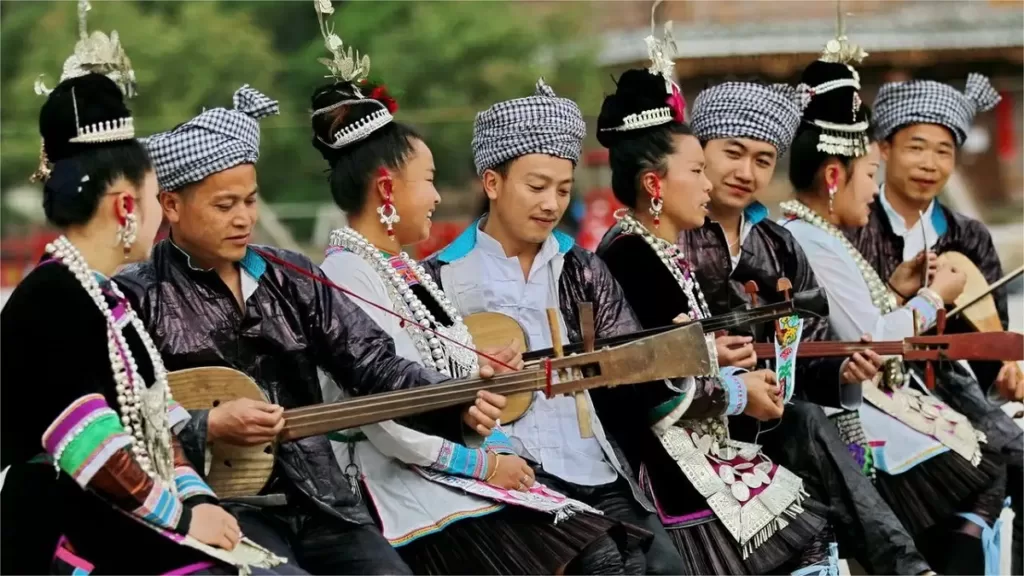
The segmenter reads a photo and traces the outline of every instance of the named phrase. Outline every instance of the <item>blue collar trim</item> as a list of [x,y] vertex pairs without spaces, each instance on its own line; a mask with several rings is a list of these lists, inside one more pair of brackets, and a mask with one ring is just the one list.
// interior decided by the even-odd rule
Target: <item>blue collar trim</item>
[[[266,270],[267,266],[265,259],[252,249],[251,246],[247,246],[246,252],[239,264],[240,268],[255,280],[259,280]],[[176,244],[172,238],[168,238],[169,243],[185,257],[187,266],[193,270],[203,272],[208,272],[212,270],[199,268],[193,265],[190,255]]]
[[769,217],[769,210],[765,205],[755,200],[753,203],[747,206],[744,210],[744,217],[751,225],[755,225]]
[[[473,222],[453,241],[438,253],[437,259],[443,263],[450,263],[465,257],[475,248],[477,241],[477,233],[482,216]],[[554,230],[552,234],[558,243],[559,253],[564,255],[570,251],[576,242],[572,237],[558,230]]]
[[944,236],[948,231],[948,221],[942,206],[936,197],[933,201],[931,217],[933,227],[938,236]]

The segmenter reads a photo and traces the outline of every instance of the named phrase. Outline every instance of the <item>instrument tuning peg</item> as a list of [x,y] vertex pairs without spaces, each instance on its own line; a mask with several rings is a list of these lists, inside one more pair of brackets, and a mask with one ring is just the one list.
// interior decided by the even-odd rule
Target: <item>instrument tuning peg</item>
[[793,286],[790,280],[786,277],[782,277],[778,279],[776,289],[780,294],[782,294],[785,301],[791,301],[791,294]]
[[756,308],[759,306],[758,295],[759,290],[758,286],[755,281],[751,280],[744,284],[744,292],[749,296],[752,308]]

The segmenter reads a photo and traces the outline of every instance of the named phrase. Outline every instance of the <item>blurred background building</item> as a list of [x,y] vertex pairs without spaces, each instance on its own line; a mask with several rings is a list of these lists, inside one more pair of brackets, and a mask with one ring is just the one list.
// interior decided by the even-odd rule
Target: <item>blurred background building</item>
[[[652,1],[551,2],[374,2],[349,0],[336,3],[336,30],[344,41],[372,57],[371,78],[385,82],[400,102],[399,119],[421,129],[434,152],[443,202],[435,218],[434,239],[413,250],[421,256],[443,245],[479,213],[483,199],[473,175],[469,145],[475,113],[497,100],[528,94],[541,74],[558,92],[579,101],[592,126],[603,94],[613,88],[611,76],[626,68],[646,65],[647,53],[643,38],[650,33]],[[331,202],[324,175],[327,166],[309,143],[308,107],[313,88],[327,81],[316,58],[325,54],[309,0],[270,0],[252,3],[223,1],[95,2],[89,16],[89,30],[117,30],[137,72],[140,95],[132,104],[141,135],[170,128],[207,107],[230,105],[231,92],[247,82],[281,101],[282,115],[265,122],[259,171],[264,201],[258,240],[302,250],[315,257],[323,249],[329,230],[345,222]],[[1021,146],[1024,105],[1024,14],[1020,0],[845,0],[848,36],[871,54],[859,68],[865,102],[871,102],[880,83],[894,79],[926,77],[962,87],[969,71],[987,74],[1004,98],[994,111],[980,115],[943,198],[956,209],[987,222],[1007,269],[1024,262],[1024,169]],[[37,115],[43,99],[33,94],[32,83],[42,73],[52,86],[77,37],[76,3],[0,1],[0,8],[0,282],[8,289],[31,267],[52,235],[42,221],[40,187],[27,184],[38,157]],[[832,0],[668,0],[657,9],[657,23],[673,20],[678,48],[676,75],[688,101],[705,85],[729,78],[759,77],[767,81],[797,83],[801,71],[835,33],[836,5]],[[610,223],[616,204],[610,194],[606,153],[590,136],[572,207],[563,226],[585,246],[593,246]],[[762,200],[772,208],[789,194],[784,158]]]

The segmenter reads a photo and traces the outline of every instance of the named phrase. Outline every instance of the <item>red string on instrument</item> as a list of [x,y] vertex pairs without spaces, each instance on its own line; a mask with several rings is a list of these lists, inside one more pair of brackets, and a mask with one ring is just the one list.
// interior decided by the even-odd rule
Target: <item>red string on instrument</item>
[[[409,323],[444,340],[470,351],[494,363],[515,372],[515,368],[488,354],[459,342],[413,320],[405,317],[386,307],[369,300],[333,282],[329,279],[312,273],[297,265],[280,258],[260,249],[250,246],[255,252],[267,260],[291,270],[301,275],[330,287],[399,319],[402,326]],[[550,369],[549,367],[548,387],[550,393]]]
[[553,397],[552,384],[552,376],[553,372],[552,367],[551,358],[544,358],[545,378],[545,396],[549,399]]

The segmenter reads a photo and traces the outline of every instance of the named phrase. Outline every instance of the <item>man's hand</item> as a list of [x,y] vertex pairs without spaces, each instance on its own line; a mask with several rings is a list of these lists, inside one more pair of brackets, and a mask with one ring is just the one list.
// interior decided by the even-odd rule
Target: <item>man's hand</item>
[[[521,348],[517,340],[513,339],[506,347],[481,350],[487,355],[501,362],[497,363],[483,356],[478,356],[481,369],[485,364],[493,369],[493,373],[503,373],[521,370],[524,365]],[[505,366],[512,366],[511,370]]]
[[234,445],[251,446],[273,441],[284,426],[283,407],[245,398],[241,398],[221,404],[209,411],[208,420],[208,441],[222,441]]
[[753,368],[756,364],[757,358],[752,342],[752,337],[746,336],[737,336],[724,335],[716,337],[715,341],[718,358],[719,366],[732,366],[740,368],[749,369]]
[[995,385],[1001,396],[1008,401],[1024,401],[1024,374],[1022,374],[1018,364],[1014,361],[1009,361],[1004,363],[996,379]]
[[234,517],[219,506],[211,504],[199,504],[192,508],[192,516],[188,531],[189,535],[203,543],[230,551],[236,547],[241,538],[241,532],[238,522]]
[[[871,350],[856,353],[845,362],[841,376],[841,382],[844,384],[857,384],[874,379],[884,362],[881,356]],[[869,342],[872,340],[870,334],[866,334],[861,337],[861,342]]]
[[783,398],[774,372],[770,370],[760,370],[739,375],[747,389],[747,404],[743,413],[760,421],[766,421],[780,418],[783,413]]
[[477,394],[477,398],[474,404],[466,409],[463,413],[463,422],[478,434],[484,437],[489,436],[497,424],[501,411],[507,404],[506,397],[487,391],[480,390]]

